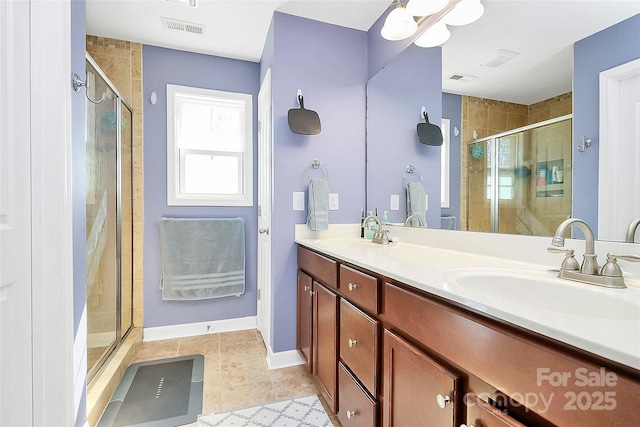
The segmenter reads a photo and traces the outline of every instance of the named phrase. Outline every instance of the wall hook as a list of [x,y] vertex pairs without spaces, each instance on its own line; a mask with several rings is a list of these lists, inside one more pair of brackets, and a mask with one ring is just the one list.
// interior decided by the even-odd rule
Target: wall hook
[[88,94],[86,90],[90,87],[88,81],[88,77],[84,82],[77,73],[72,74],[72,84],[75,91],[78,92],[80,88],[85,87],[85,95],[87,99],[91,102],[95,104],[99,104],[105,100],[107,96],[106,92],[103,91],[100,99],[96,100],[91,99]]
[[582,138],[582,144],[577,146],[577,150],[581,153],[585,151],[585,149],[590,147],[592,143],[592,141],[591,139],[584,136]]

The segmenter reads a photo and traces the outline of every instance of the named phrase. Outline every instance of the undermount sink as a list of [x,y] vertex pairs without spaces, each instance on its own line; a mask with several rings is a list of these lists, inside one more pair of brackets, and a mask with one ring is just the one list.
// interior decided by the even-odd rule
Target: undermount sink
[[626,321],[640,321],[640,291],[636,289],[605,289],[586,284],[571,282],[557,278],[555,273],[523,268],[489,267],[462,267],[443,270],[443,279],[447,288],[479,304],[518,306],[529,309],[538,309],[568,315]]

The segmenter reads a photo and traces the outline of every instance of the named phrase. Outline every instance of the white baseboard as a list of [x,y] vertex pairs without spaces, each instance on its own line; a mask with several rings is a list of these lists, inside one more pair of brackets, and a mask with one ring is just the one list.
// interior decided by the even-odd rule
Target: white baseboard
[[270,347],[268,347],[266,360],[267,364],[269,370],[279,369],[288,367],[301,365],[305,363],[304,359],[300,355],[297,350],[293,350],[281,352],[273,353]]
[[173,325],[158,327],[143,328],[143,341],[145,342],[169,339],[217,333],[253,329],[257,327],[257,316],[249,316],[251,317],[238,318],[196,323]]

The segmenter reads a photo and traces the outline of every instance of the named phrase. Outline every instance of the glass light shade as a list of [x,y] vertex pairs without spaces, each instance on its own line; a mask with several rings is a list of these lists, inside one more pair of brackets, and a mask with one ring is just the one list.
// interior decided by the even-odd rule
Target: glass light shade
[[464,0],[459,3],[443,17],[444,22],[449,25],[460,26],[469,24],[479,19],[484,14],[484,7],[479,0]]
[[438,46],[444,43],[448,40],[450,36],[450,32],[446,25],[443,21],[440,21],[435,24],[429,28],[419,37],[414,42],[417,46],[422,47],[433,47]]
[[430,15],[437,12],[441,10],[448,4],[449,0],[409,0],[406,6],[407,11],[412,15],[421,17]]
[[411,15],[403,5],[397,7],[389,13],[381,30],[382,37],[388,40],[395,41],[404,39],[414,34],[417,30],[418,26],[412,15]]

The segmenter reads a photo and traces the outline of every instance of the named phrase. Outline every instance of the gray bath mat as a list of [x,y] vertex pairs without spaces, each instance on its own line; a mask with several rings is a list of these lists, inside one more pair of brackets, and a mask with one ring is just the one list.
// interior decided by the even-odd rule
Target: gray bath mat
[[203,354],[193,355],[136,363],[128,367],[97,427],[151,426],[156,427],[171,427],[195,422],[202,411],[204,363]]

